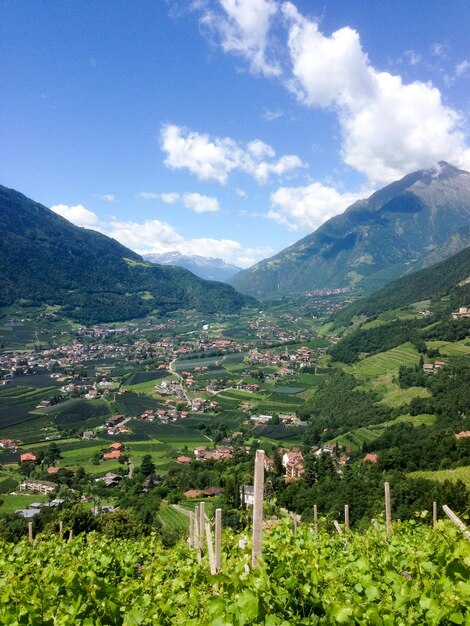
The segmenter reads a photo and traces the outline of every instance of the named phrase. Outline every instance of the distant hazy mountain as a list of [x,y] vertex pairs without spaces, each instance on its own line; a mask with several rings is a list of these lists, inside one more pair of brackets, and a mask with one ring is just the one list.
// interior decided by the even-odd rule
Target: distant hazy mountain
[[184,255],[176,251],[160,254],[155,253],[144,255],[144,258],[150,262],[165,265],[171,265],[184,268],[204,279],[225,282],[243,269],[234,265],[227,263],[222,259],[218,258],[205,257],[196,255]]
[[100,233],[75,226],[59,215],[13,190],[0,186],[0,308],[20,301],[24,304],[42,304],[59,305],[64,313],[70,317],[86,323],[131,319],[156,311],[164,312],[184,308],[194,309],[204,312],[232,312],[253,301],[227,285],[202,280],[185,269],[151,264],[135,253],[112,239]]
[[334,217],[303,239],[269,259],[264,260],[237,275],[229,282],[242,292],[262,298],[328,287],[358,286],[368,290],[375,289],[408,272],[430,265],[470,245],[470,174],[441,161],[438,167],[414,172],[376,192],[366,200],[357,201],[342,214]]

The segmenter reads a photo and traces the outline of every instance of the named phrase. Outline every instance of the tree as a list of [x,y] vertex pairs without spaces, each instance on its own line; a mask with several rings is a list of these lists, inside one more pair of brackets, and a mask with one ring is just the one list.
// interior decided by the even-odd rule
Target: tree
[[146,477],[150,476],[150,475],[155,473],[155,465],[150,454],[146,454],[142,459],[141,467],[140,470],[142,474]]

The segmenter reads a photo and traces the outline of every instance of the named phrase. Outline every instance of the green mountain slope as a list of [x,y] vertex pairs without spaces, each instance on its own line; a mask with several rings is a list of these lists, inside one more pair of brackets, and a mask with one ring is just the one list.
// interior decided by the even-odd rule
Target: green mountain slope
[[368,316],[377,315],[388,310],[400,308],[419,301],[438,298],[449,294],[449,309],[470,304],[470,246],[458,253],[442,262],[425,269],[415,272],[396,280],[369,296],[353,303],[336,314],[335,318],[337,322],[348,323],[354,316],[363,314]]
[[237,293],[233,288],[221,283],[205,281],[180,268],[159,266],[144,261],[140,256],[103,234],[75,226],[50,210],[13,190],[0,186],[0,306],[6,306],[18,301],[34,304],[44,303],[61,306],[64,313],[74,319],[87,323],[122,320],[139,317],[155,310],[168,311],[180,308],[196,309],[204,312],[233,311],[251,303],[252,299]]
[[321,288],[356,286],[369,290],[378,288],[412,270],[419,269],[458,251],[470,244],[470,173],[441,162],[438,168],[415,172],[373,194],[369,199],[356,202],[343,213],[330,219],[313,233],[271,258],[263,261],[237,275],[229,282],[242,292],[262,298]]

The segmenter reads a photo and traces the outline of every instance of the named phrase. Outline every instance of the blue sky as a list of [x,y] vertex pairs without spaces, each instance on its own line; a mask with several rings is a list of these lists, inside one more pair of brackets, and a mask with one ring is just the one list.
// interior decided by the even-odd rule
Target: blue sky
[[428,0],[373,2],[362,0],[294,1],[270,0],[170,1],[0,0],[0,184],[16,189],[81,225],[107,233],[140,253],[171,251],[220,257],[245,267],[290,245],[361,197],[408,172],[445,160],[470,170],[468,127],[470,107],[470,13],[468,0]]

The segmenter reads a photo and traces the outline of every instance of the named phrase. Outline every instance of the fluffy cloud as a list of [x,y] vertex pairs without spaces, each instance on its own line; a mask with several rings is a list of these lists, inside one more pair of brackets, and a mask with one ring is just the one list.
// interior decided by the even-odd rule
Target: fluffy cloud
[[268,36],[271,18],[278,12],[278,4],[273,0],[220,0],[220,4],[224,10],[223,14],[209,10],[205,11],[200,23],[203,28],[209,30],[211,35],[217,36],[224,51],[243,57],[249,61],[251,72],[260,73],[267,77],[278,76],[281,71],[279,64],[275,61],[269,59],[268,51],[269,45]]
[[302,16],[292,4],[284,3],[283,8],[289,31],[288,43],[293,76],[289,84],[299,100],[310,106],[333,107],[337,111],[343,134],[342,156],[345,162],[365,174],[374,182],[389,182],[412,170],[430,166],[443,159],[459,163],[468,158],[469,152],[462,158],[465,142],[460,126],[462,121],[458,113],[443,104],[440,91],[428,83],[418,82],[404,84],[399,76],[375,70],[362,50],[358,33],[350,28],[342,28],[328,37],[320,33],[316,24]]
[[272,173],[279,176],[295,171],[304,165],[297,155],[286,155],[277,160],[265,160],[275,158],[275,153],[272,147],[260,140],[254,140],[248,143],[246,148],[231,138],[212,138],[205,134],[191,131],[175,125],[166,125],[161,132],[161,146],[166,155],[165,164],[172,169],[186,169],[202,180],[214,180],[222,184],[226,183],[231,173],[236,170],[241,171],[251,176],[261,184],[266,183]]
[[183,202],[186,207],[191,209],[198,213],[214,212],[218,212],[220,208],[218,200],[215,198],[199,194],[200,193],[188,193],[183,196]]
[[[158,220],[148,220],[144,222],[129,221],[113,219],[109,221],[100,221],[97,215],[81,205],[73,206],[60,204],[50,207],[53,211],[61,215],[76,225],[89,227],[117,240],[124,245],[141,254],[156,252],[161,253],[176,251],[186,254],[221,258],[241,267],[246,267],[272,254],[273,250],[269,247],[250,248],[242,246],[240,242],[230,239],[199,238],[187,239],[180,234],[171,224]],[[210,201],[214,199],[196,194],[186,194],[184,198],[195,205],[191,207],[198,212],[196,207],[204,206],[204,201],[210,206]]]
[[78,226],[89,228],[96,226],[98,223],[98,218],[96,214],[88,210],[81,204],[73,206],[70,206],[62,204],[51,206],[51,210]]
[[371,195],[367,190],[359,194],[347,193],[342,194],[331,187],[316,182],[307,186],[291,188],[281,187],[271,195],[271,202],[273,207],[268,213],[268,217],[284,225],[290,230],[294,231],[300,229],[312,231],[319,227],[325,221],[335,215],[342,212],[356,200]]
[[141,254],[145,254],[154,252],[159,253],[178,251],[183,254],[198,255],[221,258],[237,265],[244,267],[252,264],[268,255],[272,254],[272,249],[268,247],[252,248],[245,248],[237,241],[229,239],[199,238],[187,239],[180,235],[174,227],[167,223],[157,220],[148,220],[143,223],[127,221],[114,221],[101,227],[101,231]]
[[[326,108],[336,112],[342,133],[341,155],[345,163],[366,175],[373,184],[382,184],[394,180],[413,170],[431,166],[440,160],[446,160],[463,167],[470,167],[470,151],[467,147],[464,131],[464,121],[459,113],[443,103],[440,91],[430,83],[419,82],[404,83],[400,76],[376,70],[362,49],[359,33],[347,26],[327,35],[321,32],[316,21],[305,17],[290,1],[267,1],[258,3],[264,9],[258,13],[254,9],[250,14],[250,28],[246,28],[239,14],[242,2],[226,2],[220,0],[218,13],[212,9],[212,24],[220,29],[223,50],[230,53],[243,51],[243,56],[249,60],[251,69],[259,68],[259,49],[264,50],[264,60],[271,31],[276,30],[278,44],[276,50],[271,46],[269,66],[277,68],[275,74],[299,101],[307,107]],[[462,76],[468,71],[468,62],[464,61],[456,67],[456,74]],[[445,54],[444,46],[437,44],[433,48],[433,54],[441,56]],[[409,50],[406,54],[410,63],[417,63],[421,59]],[[262,44],[257,48],[250,45],[254,32]],[[224,43],[233,39],[237,41],[237,46]],[[258,176],[262,176],[263,168],[258,168]],[[282,36],[286,42],[282,48]]]

